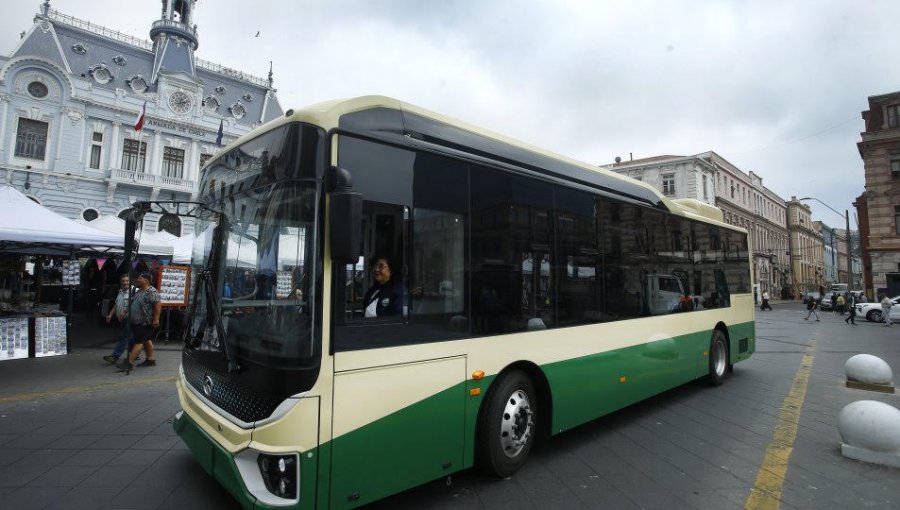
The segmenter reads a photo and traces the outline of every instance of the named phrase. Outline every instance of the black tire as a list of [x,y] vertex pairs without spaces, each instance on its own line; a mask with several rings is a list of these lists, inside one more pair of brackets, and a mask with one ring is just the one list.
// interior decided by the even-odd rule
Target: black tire
[[866,318],[868,321],[875,322],[883,322],[883,313],[879,310],[872,310],[866,314]]
[[718,386],[723,383],[729,368],[729,362],[728,343],[725,335],[721,330],[716,329],[713,334],[710,344],[709,353],[709,361],[708,374],[705,381],[712,386]]
[[534,444],[538,429],[538,422],[536,394],[533,383],[525,373],[517,370],[503,375],[490,390],[484,403],[478,424],[476,453],[480,469],[488,475],[504,478],[512,475],[523,466]]

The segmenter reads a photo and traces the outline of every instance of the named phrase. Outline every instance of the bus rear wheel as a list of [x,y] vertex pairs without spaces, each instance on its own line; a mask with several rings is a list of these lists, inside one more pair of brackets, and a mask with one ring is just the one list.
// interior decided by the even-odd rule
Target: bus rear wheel
[[729,360],[727,340],[725,334],[721,330],[716,329],[711,340],[709,351],[709,369],[706,381],[710,386],[718,386],[723,383],[728,370]]
[[489,392],[479,422],[477,450],[480,467],[487,474],[502,478],[510,476],[523,466],[533,446],[537,431],[537,404],[534,386],[529,377],[520,371],[513,371],[503,376]]

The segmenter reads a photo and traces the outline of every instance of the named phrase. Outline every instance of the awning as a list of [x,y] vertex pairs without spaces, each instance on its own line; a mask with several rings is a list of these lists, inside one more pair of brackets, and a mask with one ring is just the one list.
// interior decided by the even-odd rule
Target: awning
[[[171,256],[173,253],[173,246],[157,234],[139,231],[134,235],[138,240],[138,245],[137,254],[157,256]],[[124,239],[125,231],[125,221],[117,217],[108,215],[103,215],[92,221],[87,223],[87,225],[107,232],[113,233],[118,235],[120,239]]]
[[0,251],[5,252],[36,254],[67,254],[73,249],[88,247],[115,247],[122,248],[124,244],[124,229],[122,235],[100,230],[65,217],[33,201],[12,187],[0,185]]

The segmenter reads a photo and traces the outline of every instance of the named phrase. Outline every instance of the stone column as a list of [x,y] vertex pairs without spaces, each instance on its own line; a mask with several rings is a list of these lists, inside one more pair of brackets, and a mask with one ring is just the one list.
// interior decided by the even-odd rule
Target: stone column
[[[8,157],[3,157],[5,152],[7,151],[7,147],[13,147],[13,144],[7,144],[3,142],[5,138],[9,100],[8,96],[0,95],[0,161],[8,161]],[[14,151],[10,150],[6,155],[7,156]]]
[[63,111],[64,112],[60,112],[59,123],[59,127],[56,139],[57,139],[56,153],[54,162],[53,169],[55,169],[60,160],[62,155],[63,141],[63,132],[65,123],[67,119],[67,114]]
[[109,167],[112,169],[121,169],[121,155],[122,151],[119,147],[119,136],[121,123],[117,122],[113,122],[112,125],[113,126],[110,138],[109,155]]
[[150,167],[147,173],[153,175],[161,175],[161,161],[162,145],[161,134],[158,129],[153,136],[153,141],[151,145],[152,148],[148,148],[148,152],[152,151],[152,158],[150,162]]
[[192,140],[188,157],[186,162],[187,172],[185,172],[185,179],[194,182],[199,181],[199,166],[200,148],[197,140]]

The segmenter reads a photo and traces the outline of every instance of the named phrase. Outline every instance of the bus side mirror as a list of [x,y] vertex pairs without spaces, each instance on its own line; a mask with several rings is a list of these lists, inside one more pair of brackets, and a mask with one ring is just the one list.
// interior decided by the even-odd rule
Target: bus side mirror
[[362,210],[362,194],[354,191],[350,182],[350,173],[343,169],[332,167],[331,182],[326,185],[334,190],[330,193],[329,210],[329,229],[331,257],[334,262],[340,264],[352,264],[357,263],[360,255]]

